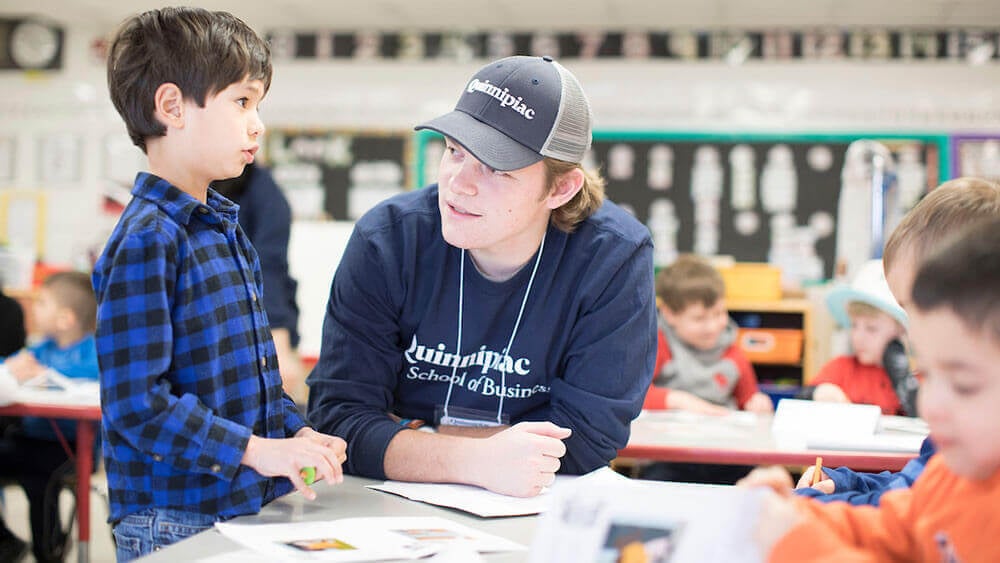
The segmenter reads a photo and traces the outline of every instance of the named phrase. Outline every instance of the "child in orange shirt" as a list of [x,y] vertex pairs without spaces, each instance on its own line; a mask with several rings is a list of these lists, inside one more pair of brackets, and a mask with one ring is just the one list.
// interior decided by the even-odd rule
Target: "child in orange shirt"
[[[920,413],[927,421],[939,450],[912,488],[884,493],[879,508],[838,503],[826,504],[769,496],[759,517],[757,538],[771,561],[844,560],[901,561],[1000,561],[1000,520],[996,516],[1000,498],[1000,388],[1000,219],[975,227],[924,263],[918,272],[909,297],[909,333],[923,378],[918,400]],[[768,484],[786,495],[791,488],[786,471],[771,468],[754,471],[743,484]]]
[[812,394],[813,400],[849,403],[873,404],[879,406],[884,414],[891,415],[901,414],[901,404],[889,375],[883,365],[883,357],[889,344],[905,335],[906,314],[893,296],[886,281],[881,260],[869,260],[858,272],[850,285],[834,288],[827,297],[828,308],[839,325],[849,327],[852,354],[835,357],[823,366],[812,382],[816,386]]

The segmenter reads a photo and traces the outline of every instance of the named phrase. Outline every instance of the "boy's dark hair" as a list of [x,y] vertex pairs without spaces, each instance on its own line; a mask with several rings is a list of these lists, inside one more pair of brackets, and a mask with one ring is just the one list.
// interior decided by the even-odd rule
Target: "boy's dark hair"
[[124,21],[110,43],[107,65],[107,82],[112,102],[125,122],[128,133],[135,145],[146,152],[146,138],[166,135],[166,127],[154,117],[154,94],[161,84],[172,83],[178,86],[186,99],[194,100],[200,107],[204,107],[205,99],[246,78],[263,81],[265,94],[270,86],[272,71],[269,48],[266,42],[241,20],[226,12],[214,12],[192,7],[167,7],[138,14]]
[[693,254],[681,254],[674,263],[663,269],[657,274],[655,284],[656,295],[671,311],[679,313],[692,303],[700,302],[706,307],[710,307],[725,295],[725,286],[722,276],[713,266],[703,259]]
[[946,306],[955,313],[970,330],[978,332],[985,330],[1000,343],[1000,220],[995,219],[966,230],[960,238],[943,248],[920,267],[915,280],[912,292],[912,302],[920,311],[927,311]]
[[81,272],[68,271],[54,273],[46,277],[42,285],[50,290],[56,302],[62,307],[69,308],[74,314],[81,328],[86,332],[93,332],[96,327],[96,319],[97,303],[91,280],[89,275]]

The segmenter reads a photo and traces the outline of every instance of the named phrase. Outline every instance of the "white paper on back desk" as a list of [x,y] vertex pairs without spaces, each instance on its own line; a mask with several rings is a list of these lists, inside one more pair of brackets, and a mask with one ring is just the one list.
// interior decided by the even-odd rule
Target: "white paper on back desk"
[[524,546],[501,537],[485,533],[441,517],[362,517],[323,521],[314,521],[274,524],[251,524],[217,523],[216,527],[223,535],[260,554],[284,561],[358,562],[400,559],[416,559],[454,548],[486,552],[524,550]]
[[610,563],[624,560],[647,561],[652,563],[699,563],[710,561],[724,561],[732,563],[758,563],[762,560],[752,535],[760,510],[761,500],[768,491],[721,486],[611,479],[605,474],[590,474],[564,486],[554,488],[552,508],[540,516],[530,551],[530,563]]
[[779,403],[772,422],[772,434],[778,447],[782,449],[805,449],[871,451],[914,453],[918,452],[926,432],[900,432],[892,427],[899,427],[900,423],[888,417],[883,417],[880,408],[874,405],[850,404],[783,399]]

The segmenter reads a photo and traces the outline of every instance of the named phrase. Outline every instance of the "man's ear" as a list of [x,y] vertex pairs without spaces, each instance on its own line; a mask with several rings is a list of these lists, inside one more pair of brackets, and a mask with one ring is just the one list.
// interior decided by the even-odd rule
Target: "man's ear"
[[154,94],[154,117],[165,126],[169,128],[183,128],[184,122],[184,105],[183,94],[181,90],[176,84],[167,82],[160,85],[156,90]]
[[580,190],[583,186],[585,178],[584,171],[577,167],[563,174],[555,180],[555,185],[551,191],[546,197],[547,205],[550,209],[556,209],[572,199]]

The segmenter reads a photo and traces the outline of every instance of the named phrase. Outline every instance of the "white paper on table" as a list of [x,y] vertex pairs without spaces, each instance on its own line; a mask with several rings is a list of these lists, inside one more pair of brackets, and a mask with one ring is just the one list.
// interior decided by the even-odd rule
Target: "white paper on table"
[[880,407],[872,405],[835,403],[788,399],[784,399],[778,403],[771,427],[772,433],[779,448],[803,448],[814,439],[820,439],[839,442],[848,442],[854,440],[861,440],[873,437],[877,431],[881,414]]
[[203,558],[195,559],[196,563],[273,563],[273,558],[258,553],[248,548],[212,555]]
[[869,437],[855,437],[845,440],[840,440],[833,438],[816,436],[808,438],[805,446],[810,449],[825,450],[867,451],[873,452],[918,453],[926,436],[916,434],[894,435],[877,434]]
[[40,375],[23,383],[16,391],[14,400],[18,402],[63,405],[74,405],[95,406],[100,404],[100,387],[98,381],[87,379],[78,379],[70,378],[50,368]]
[[261,554],[288,561],[358,562],[391,559],[416,559],[452,548],[463,548],[483,552],[525,550],[524,546],[501,537],[479,531],[444,518],[434,517],[366,517],[317,522],[302,522],[278,524],[257,524],[217,523],[216,528],[227,537]]
[[624,550],[639,560],[690,563],[708,561],[724,561],[736,563],[758,563],[762,559],[753,539],[753,529],[759,514],[761,500],[769,491],[720,486],[631,480],[599,482],[582,478],[554,491],[552,508],[540,517],[530,552],[530,563],[592,563],[624,560]]
[[755,426],[760,418],[755,412],[734,410],[722,416],[699,413],[677,409],[668,409],[666,410],[642,410],[636,420],[687,423],[700,423],[704,422],[730,424],[737,426]]
[[[525,498],[508,496],[490,491],[474,485],[426,483],[414,483],[394,481],[386,481],[382,484],[368,485],[367,488],[395,494],[413,500],[461,510],[483,517],[523,516],[541,513],[549,507],[550,501],[549,490],[543,490],[538,496]],[[556,483],[565,480],[571,480],[576,477],[564,476],[556,476]]]
[[553,486],[534,497],[525,498],[509,496],[492,492],[477,486],[456,484],[413,483],[394,481],[387,481],[380,485],[368,485],[367,488],[396,494],[412,500],[458,509],[483,517],[523,516],[541,513],[550,507],[551,491],[585,478],[592,483],[614,482],[628,479],[607,467],[603,467],[581,476],[557,475]]
[[926,421],[920,418],[900,416],[884,415],[880,419],[879,428],[883,431],[890,431],[907,432],[926,436],[929,432],[929,427]]

